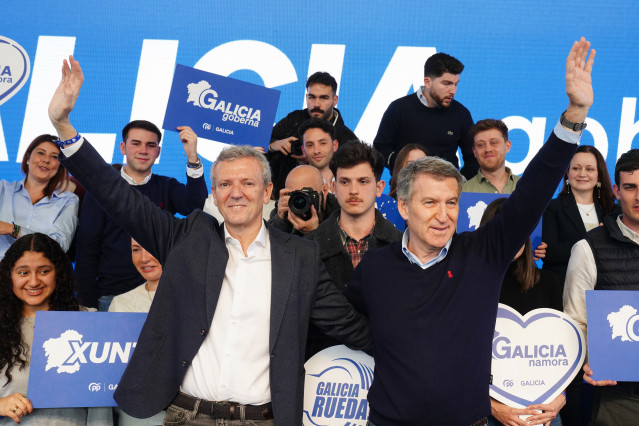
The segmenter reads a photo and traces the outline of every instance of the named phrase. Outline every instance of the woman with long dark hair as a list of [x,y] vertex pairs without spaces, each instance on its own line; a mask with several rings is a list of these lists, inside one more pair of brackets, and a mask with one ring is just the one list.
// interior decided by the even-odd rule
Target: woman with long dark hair
[[577,150],[565,175],[564,185],[558,197],[552,200],[543,216],[542,227],[542,240],[548,244],[546,255],[543,264],[543,269],[552,271],[560,281],[562,289],[572,246],[577,242],[585,237],[586,232],[599,225],[603,219],[614,207],[614,196],[606,164],[602,155],[595,147],[582,145]]
[[58,243],[46,235],[39,233],[33,233],[19,238],[7,251],[0,263],[0,415],[0,424],[20,423],[24,425],[86,425],[89,418],[93,420],[89,424],[111,424],[111,410],[107,408],[90,409],[84,408],[70,408],[34,409],[27,396],[27,387],[30,368],[31,349],[35,325],[35,315],[37,311],[77,311],[81,309],[75,297],[72,266],[67,256]]
[[[556,278],[552,273],[538,269],[533,259],[533,252],[530,237],[515,256],[505,275],[500,294],[499,302],[515,309],[522,315],[539,308],[549,308],[562,311],[563,309],[561,288]],[[488,425],[505,424],[519,424],[521,415],[533,415],[527,419],[528,424],[545,424],[550,421],[551,426],[558,426],[562,425],[559,412],[566,402],[565,394],[560,394],[551,403],[532,406],[525,409],[519,409],[508,406],[491,398],[492,416],[489,420]],[[482,226],[498,214],[507,198],[500,198],[490,203],[483,214],[480,224]]]
[[78,197],[71,192],[74,185],[70,182],[68,173],[58,160],[60,149],[54,142],[57,138],[51,135],[44,134],[37,137],[31,142],[24,153],[21,168],[26,177],[22,180],[11,182],[0,179],[0,260],[9,247],[18,238],[31,232],[40,232],[48,235],[59,243],[65,252],[69,249],[78,223],[77,215],[79,202]]

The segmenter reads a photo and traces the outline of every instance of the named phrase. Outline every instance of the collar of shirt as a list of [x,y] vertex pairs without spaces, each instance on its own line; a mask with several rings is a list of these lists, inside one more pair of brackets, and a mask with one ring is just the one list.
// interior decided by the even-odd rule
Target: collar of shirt
[[425,86],[420,86],[420,89],[416,91],[416,94],[421,103],[425,106],[429,108],[430,108],[428,104],[427,100],[423,93],[424,90],[426,90]]
[[[269,248],[268,231],[263,222],[262,221],[260,230],[253,241],[252,241],[247,250],[247,258],[256,256],[264,250]],[[225,243],[228,250],[232,248],[241,252],[244,258],[241,243],[229,233],[226,224],[224,224]]]
[[346,245],[347,240],[349,239],[355,242],[356,243],[360,243],[358,242],[363,241],[370,238],[373,233],[373,232],[375,225],[375,221],[368,234],[361,239],[362,240],[357,240],[349,236],[346,232],[341,226],[339,222],[340,215],[337,215],[336,219],[337,223],[338,231],[341,239],[342,245]]
[[[22,192],[24,192],[25,196],[31,200],[29,193],[25,186],[26,178],[26,177],[21,180],[16,182],[18,183],[15,186],[15,193]],[[36,204],[40,203],[40,201],[44,200],[48,200],[52,198],[60,198],[60,192],[62,192],[58,189],[55,189],[51,195],[51,197],[46,197],[46,196],[39,200]],[[69,191],[67,192],[71,193],[73,192]]]
[[616,221],[623,235],[632,240],[635,244],[639,244],[639,234],[634,231],[624,224],[621,219],[623,215],[619,215]]
[[424,263],[414,254],[408,249],[409,233],[408,227],[403,234],[402,243],[402,251],[407,258],[410,262],[418,265],[421,269],[426,269],[442,261],[446,256],[452,241],[452,238],[448,240],[445,246],[444,246],[436,257]]
[[152,176],[152,173],[148,173],[150,174],[144,178],[143,181],[139,183],[137,182],[125,172],[125,166],[123,166],[120,171],[121,176],[131,185],[135,186],[142,185],[148,183]]
[[[478,172],[480,182],[490,182],[486,176],[484,176],[480,169]],[[509,180],[513,180],[513,175],[511,169],[507,167],[505,167],[505,171],[507,172],[509,176],[508,178]]]

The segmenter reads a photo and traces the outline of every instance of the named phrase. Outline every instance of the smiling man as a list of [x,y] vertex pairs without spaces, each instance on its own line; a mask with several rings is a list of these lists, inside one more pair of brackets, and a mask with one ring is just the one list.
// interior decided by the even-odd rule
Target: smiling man
[[477,173],[477,163],[472,153],[472,140],[468,133],[473,121],[469,110],[454,99],[464,65],[457,59],[444,53],[436,53],[427,59],[424,68],[424,86],[414,93],[398,99],[391,103],[382,118],[373,145],[384,157],[389,170],[393,170],[396,154],[405,146],[411,143],[417,143],[424,146],[429,155],[441,157],[459,168],[457,149],[461,149],[464,165],[461,172],[468,180]]
[[[83,305],[97,308],[101,311],[107,311],[114,296],[133,290],[145,281],[131,261],[130,257],[122,254],[130,251],[130,236],[100,206],[93,194],[89,191],[83,201],[77,235],[76,261],[75,268],[79,299]],[[203,206],[207,195],[206,183],[204,177],[203,168],[197,155],[197,137],[190,127],[179,127],[180,138],[184,143],[184,147],[187,158],[186,171],[186,186],[173,178],[152,173],[152,168],[161,151],[160,142],[162,133],[153,123],[143,120],[136,120],[127,124],[122,131],[121,153],[125,155],[126,161],[120,172],[122,179],[146,196],[157,205],[173,214],[178,213],[186,215]]]
[[223,223],[198,209],[182,220],[168,214],[126,183],[99,155],[69,123],[69,114],[74,106],[84,79],[79,63],[71,57],[63,65],[62,80],[49,105],[49,116],[60,138],[65,167],[94,195],[100,206],[163,265],[162,279],[133,354],[113,397],[125,413],[138,418],[150,417],[168,406],[164,424],[201,425],[302,425],[304,377],[303,358],[309,320],[331,336],[358,349],[373,350],[367,321],[353,309],[331,281],[322,263],[315,243],[265,226],[261,210],[269,200],[273,188],[269,165],[263,155],[251,146],[230,146],[221,151],[211,171],[212,191],[215,203],[224,219]]
[[[462,187],[462,176],[451,163],[437,157],[427,157],[409,164],[400,172],[397,191],[398,209],[408,226],[401,241],[368,253],[355,270],[345,294],[361,312],[369,317],[376,347],[374,380],[368,394],[370,409],[369,425],[378,426],[396,425],[415,426],[436,424],[465,425],[484,425],[491,411],[489,393],[492,342],[501,285],[507,268],[536,225],[562,177],[576,148],[593,96],[590,76],[594,59],[594,49],[587,60],[590,45],[584,38],[574,44],[566,61],[566,88],[569,104],[547,141],[532,161],[498,216],[474,232],[456,234],[455,230],[459,209],[458,201]],[[531,425],[550,421],[550,414],[542,413],[526,419]]]
[[470,130],[470,134],[473,140],[473,153],[479,165],[479,171],[476,176],[466,182],[463,187],[463,192],[496,193],[509,194],[513,192],[519,177],[512,174],[511,170],[505,166],[506,154],[510,151],[511,143],[508,137],[508,129],[503,121],[494,119],[485,119],[477,122]]

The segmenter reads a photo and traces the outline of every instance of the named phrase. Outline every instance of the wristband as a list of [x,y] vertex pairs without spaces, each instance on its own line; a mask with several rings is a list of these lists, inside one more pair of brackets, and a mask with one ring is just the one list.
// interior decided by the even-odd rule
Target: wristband
[[20,233],[21,227],[13,222],[12,221],[13,229],[13,230],[10,235],[15,239],[17,239]]
[[574,131],[580,131],[586,128],[587,124],[585,122],[581,123],[575,123],[570,121],[566,119],[565,114],[567,111],[566,109],[561,115],[560,120],[560,124],[565,127]]
[[68,140],[62,141],[59,139],[55,139],[54,141],[58,147],[62,148],[68,145],[70,145],[79,141],[81,137],[82,136],[78,133],[73,138]]
[[564,396],[565,400],[566,401],[567,401],[567,397],[565,391],[563,391],[560,393]]

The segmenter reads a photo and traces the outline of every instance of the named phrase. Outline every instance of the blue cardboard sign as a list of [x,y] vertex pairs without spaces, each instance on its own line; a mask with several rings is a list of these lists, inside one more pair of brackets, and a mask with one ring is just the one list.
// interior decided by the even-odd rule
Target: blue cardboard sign
[[93,407],[116,406],[113,394],[135,347],[141,330],[147,315],[143,313],[71,312],[48,312],[37,312],[36,316],[28,388],[28,397],[35,408],[72,407]]
[[[486,193],[462,192],[459,202],[459,214],[457,224],[457,233],[476,230],[479,226],[480,221],[487,206],[493,201],[499,198],[507,198],[511,194],[496,194]],[[541,244],[541,219],[530,236],[533,250]]]
[[593,290],[587,290],[586,295],[589,361],[595,380],[639,381],[639,368],[636,362],[639,357],[639,291]]
[[175,131],[178,126],[189,125],[199,137],[229,144],[247,144],[255,146],[268,147],[279,100],[280,92],[276,90],[177,64],[174,75],[163,126],[167,130]]

